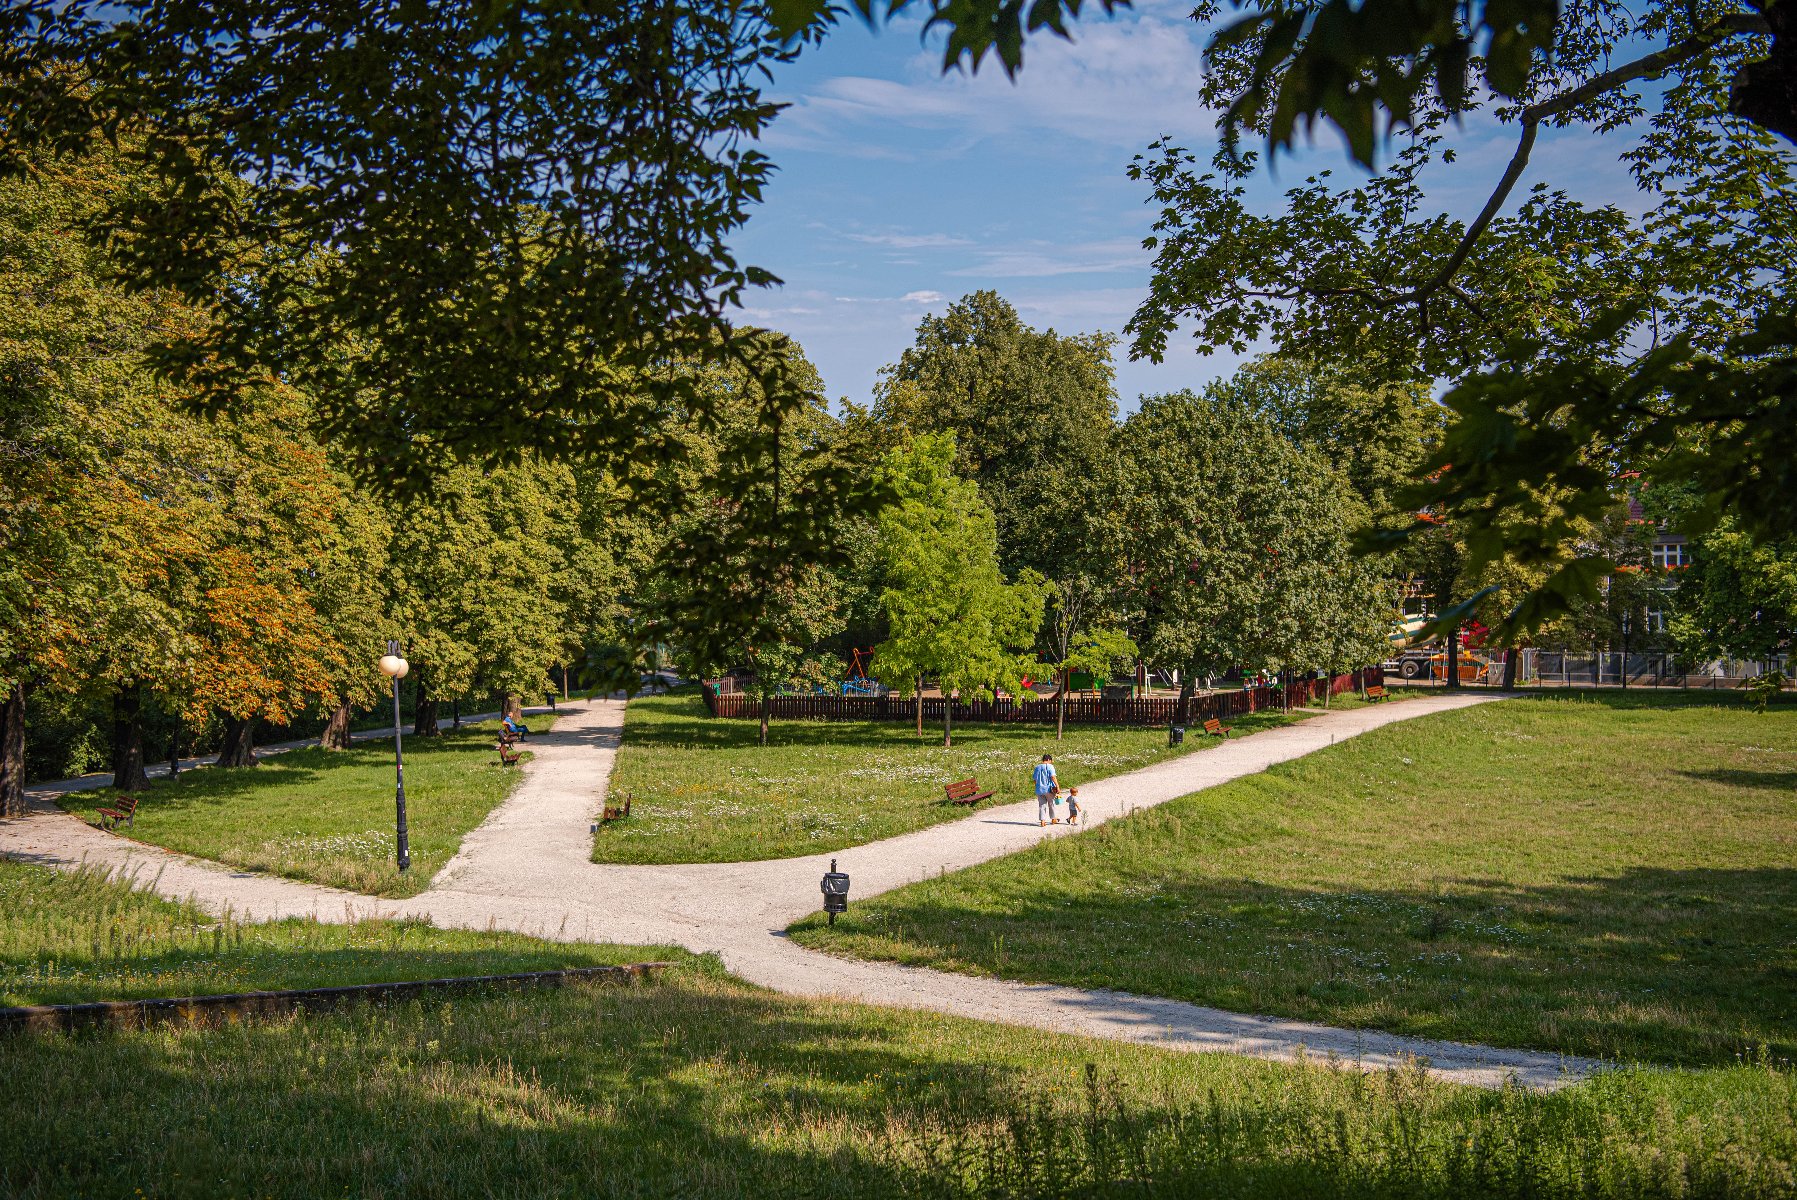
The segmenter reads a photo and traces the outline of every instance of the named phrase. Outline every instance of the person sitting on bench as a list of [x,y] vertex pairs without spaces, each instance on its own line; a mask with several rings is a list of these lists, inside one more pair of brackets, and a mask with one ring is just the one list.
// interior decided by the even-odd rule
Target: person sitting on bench
[[514,720],[510,715],[502,715],[502,724],[505,730],[516,735],[521,739],[528,736],[529,730],[521,721]]

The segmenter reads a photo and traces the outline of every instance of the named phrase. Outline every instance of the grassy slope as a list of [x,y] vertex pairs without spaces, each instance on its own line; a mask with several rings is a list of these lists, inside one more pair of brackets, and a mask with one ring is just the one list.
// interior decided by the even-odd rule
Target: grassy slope
[[[134,827],[121,831],[136,839],[251,870],[266,871],[372,895],[395,897],[417,894],[453,855],[463,837],[509,795],[522,773],[500,766],[493,748],[498,723],[446,728],[439,739],[407,738],[404,744],[411,870],[401,876],[394,863],[394,767],[391,741],[356,742],[350,750],[331,752],[309,748],[269,756],[253,769],[186,771],[178,782],[160,781],[142,795]],[[113,791],[101,791],[65,795],[60,803],[92,822],[99,807],[112,804]],[[548,729],[552,716],[532,715],[532,730]]]
[[[198,1029],[163,1028],[0,1039],[0,1067],[15,1095],[31,1097],[32,1119],[0,1123],[0,1195],[314,1196],[565,1195],[1140,1195],[1148,1177],[1163,1194],[1464,1196],[1770,1196],[1791,1188],[1797,1151],[1797,1078],[1766,1063],[1698,1073],[1620,1073],[1549,1097],[1452,1089],[1411,1073],[1375,1076],[1074,1039],[920,1013],[774,997],[728,978],[711,961],[676,955],[683,965],[655,986],[475,994]],[[303,922],[234,928],[211,945],[197,913],[96,879],[0,866],[0,900],[16,918],[0,929],[10,997],[38,999],[204,990],[216,986],[325,984],[453,970],[496,970],[643,956],[633,948],[552,946],[517,937],[447,934],[411,925],[397,948],[379,940],[392,926],[337,931]],[[15,982],[51,958],[69,970],[57,984]]]
[[[613,797],[635,793],[632,821],[605,827],[595,840],[595,862],[644,863],[755,861],[831,851],[913,831],[965,815],[968,810],[945,802],[943,785],[972,776],[998,793],[981,807],[1028,799],[1030,771],[1044,753],[1054,753],[1063,785],[1085,782],[1219,743],[1194,732],[1180,750],[1168,750],[1165,729],[1070,726],[1059,744],[1050,727],[968,724],[955,728],[953,748],[942,749],[940,727],[928,727],[921,743],[909,723],[775,721],[767,748],[756,745],[757,727],[753,721],[708,718],[696,689],[632,700],[611,787]],[[1231,720],[1238,735],[1288,721],[1282,714],[1266,713]]]
[[969,972],[1180,997],[1223,1007],[1426,1035],[1665,1062],[1718,1063],[1760,1043],[1787,1057],[1797,1053],[1797,951],[1789,934],[1797,911],[1797,828],[1790,796],[1797,781],[1797,712],[1613,695],[1512,700],[1388,727],[1307,758],[1074,837],[860,903],[832,929],[810,920],[795,935],[808,946]]
[[70,1003],[504,973],[649,960],[691,961],[689,954],[668,948],[549,943],[512,934],[438,930],[418,922],[369,921],[347,926],[296,920],[250,925],[213,918],[191,905],[172,903],[90,873],[54,874],[36,866],[0,861],[0,1001],[0,1005]]

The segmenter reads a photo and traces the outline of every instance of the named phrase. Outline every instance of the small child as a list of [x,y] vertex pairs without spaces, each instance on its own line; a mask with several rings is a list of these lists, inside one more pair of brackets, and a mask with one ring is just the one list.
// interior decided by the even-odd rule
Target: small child
[[1076,786],[1068,789],[1068,815],[1067,824],[1072,825],[1077,824],[1081,813],[1081,807],[1078,798],[1078,790]]

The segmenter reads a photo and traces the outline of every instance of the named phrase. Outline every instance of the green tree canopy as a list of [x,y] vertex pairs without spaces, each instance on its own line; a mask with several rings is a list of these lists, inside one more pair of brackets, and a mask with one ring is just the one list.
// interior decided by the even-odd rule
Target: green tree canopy
[[977,483],[997,522],[1001,564],[1009,572],[1027,566],[1055,576],[1062,561],[1076,552],[1116,409],[1110,353],[1115,340],[1106,334],[1062,335],[1025,326],[1013,306],[993,292],[981,290],[951,305],[941,317],[926,316],[918,327],[916,343],[883,372],[873,412],[875,419],[896,430],[954,435],[959,473]]
[[[882,682],[907,694],[916,684],[916,676],[936,675],[946,699],[956,690],[969,695],[1002,687],[1017,695],[1034,659],[1028,652],[1041,625],[1047,586],[1040,574],[1026,567],[1012,584],[1000,572],[995,522],[976,485],[954,474],[955,443],[949,435],[922,434],[908,448],[889,453],[882,467],[898,499],[879,517],[886,582],[881,598],[891,632],[875,653],[876,670]],[[945,704],[944,745],[952,740],[951,706]]]
[[1147,660],[1185,671],[1181,701],[1190,701],[1194,675],[1216,675],[1235,667],[1299,670],[1363,664],[1383,657],[1395,606],[1370,563],[1353,556],[1347,534],[1362,508],[1339,472],[1230,399],[1184,392],[1148,398],[1120,427],[1116,496],[1143,635],[1137,639]]
[[465,465],[443,473],[427,498],[400,503],[392,518],[390,612],[413,666],[417,691],[416,732],[428,736],[436,733],[437,701],[481,693],[540,694],[552,666],[563,659],[566,550],[575,529],[571,473],[560,465],[528,462],[492,472]]
[[[1201,348],[1269,338],[1279,349],[1370,368],[1387,380],[1456,380],[1446,399],[1454,420],[1429,466],[1437,469],[1407,500],[1456,523],[1476,574],[1505,556],[1536,580],[1501,623],[1527,630],[1595,597],[1610,564],[1580,549],[1575,530],[1603,518],[1625,467],[1701,483],[1705,520],[1735,509],[1760,533],[1779,538],[1797,530],[1797,506],[1784,503],[1796,444],[1785,409],[1797,372],[1797,327],[1784,304],[1797,221],[1789,141],[1797,131],[1789,5],[1623,6],[1421,9],[1403,14],[1343,4],[1295,8],[1252,2],[1245,18],[1210,47],[1205,97],[1225,113],[1223,145],[1205,170],[1194,156],[1163,142],[1135,166],[1160,208],[1152,291],[1131,323],[1135,353],[1160,356],[1177,327],[1190,322]],[[1375,112],[1403,127],[1392,160],[1365,180],[1312,175],[1269,214],[1249,202],[1243,183],[1260,162],[1238,135],[1256,132],[1285,147],[1301,122],[1318,117],[1339,124],[1362,162],[1373,162]],[[1544,183],[1513,199],[1543,131],[1575,128],[1615,144],[1641,191],[1640,215]],[[1428,203],[1428,189],[1455,158],[1454,124],[1475,110],[1495,119],[1515,137],[1510,161],[1475,218],[1457,221]],[[1491,57],[1470,57],[1482,21]],[[1783,119],[1766,103],[1781,77]],[[1469,71],[1481,72],[1489,91],[1467,86]]]

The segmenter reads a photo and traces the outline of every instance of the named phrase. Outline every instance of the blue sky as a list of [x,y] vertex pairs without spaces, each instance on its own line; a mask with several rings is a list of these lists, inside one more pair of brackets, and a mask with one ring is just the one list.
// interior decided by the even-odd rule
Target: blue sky
[[[786,284],[751,301],[746,319],[793,335],[820,369],[831,397],[867,401],[879,370],[912,343],[918,319],[971,291],[989,287],[1012,301],[1028,323],[1065,332],[1120,331],[1146,290],[1152,256],[1139,245],[1153,221],[1145,186],[1126,179],[1128,162],[1161,135],[1200,151],[1214,145],[1214,118],[1197,103],[1203,30],[1189,20],[1190,3],[1148,0],[1132,12],[1081,20],[1072,46],[1051,37],[1033,39],[1015,84],[990,63],[975,76],[940,73],[940,51],[920,43],[916,22],[901,22],[876,33],[851,20],[774,77],[773,96],[790,104],[762,143],[781,168],[764,202],[735,241],[742,260],[774,271]],[[1543,179],[1589,198],[1631,204],[1633,191],[1615,163],[1616,144],[1598,148],[1577,136],[1545,139],[1523,184]],[[1230,356],[1200,358],[1189,345],[1174,344],[1163,364],[1131,363],[1120,345],[1116,363],[1121,406],[1132,410],[1138,395],[1200,385],[1234,369]],[[1514,145],[1496,126],[1473,124],[1457,142],[1462,161],[1435,196],[1448,211],[1474,211]],[[1257,181],[1268,201],[1314,167],[1354,171],[1332,136],[1305,158]]]

